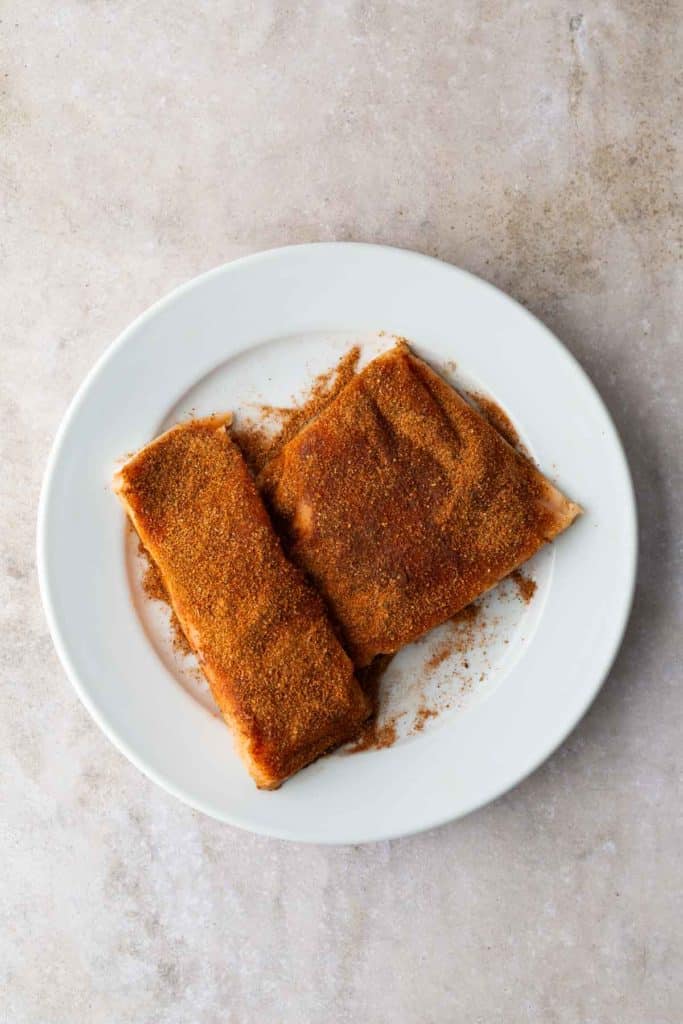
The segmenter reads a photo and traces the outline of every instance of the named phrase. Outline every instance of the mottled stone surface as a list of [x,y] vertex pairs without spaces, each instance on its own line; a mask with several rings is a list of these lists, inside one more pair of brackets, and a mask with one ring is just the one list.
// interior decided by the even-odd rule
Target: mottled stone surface
[[[488,0],[300,3],[97,0],[6,0],[0,7],[0,431],[2,682],[0,719],[1,857],[0,1019],[11,1024],[216,1024],[271,1021],[467,1024],[681,1024],[681,983],[681,580],[676,537],[681,525],[680,284],[678,275],[674,77],[681,60],[680,5],[662,0],[598,0],[585,6]],[[87,717],[57,663],[41,612],[35,575],[35,509],[44,461],[66,403],[94,360],[137,312],[189,276],[250,250],[312,239],[369,239],[424,250],[466,267],[509,290],[549,324],[584,364],[603,394],[625,440],[639,495],[642,553],[636,601],[628,635],[611,677],[592,710],[559,752],[516,791],[465,820],[421,837],[361,848],[313,849],[256,838],[203,818],[158,789],[124,760]]]

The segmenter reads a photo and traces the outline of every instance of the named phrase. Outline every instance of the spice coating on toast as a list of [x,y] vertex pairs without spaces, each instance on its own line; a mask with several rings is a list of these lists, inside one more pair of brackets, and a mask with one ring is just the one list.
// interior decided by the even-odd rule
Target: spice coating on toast
[[258,481],[279,526],[284,531],[291,556],[314,580],[342,631],[348,649],[358,667],[366,665],[377,655],[395,652],[441,622],[445,621],[531,557],[542,545],[568,527],[581,510],[567,499],[443,379],[401,344],[372,362],[263,469]]
[[132,457],[116,475],[114,486],[143,543],[158,568],[176,614],[210,684],[216,702],[235,735],[240,752],[258,786],[271,789],[323,753],[355,735],[371,709],[354,675],[352,664],[342,648],[317,593],[284,554],[242,455],[226,431],[226,416],[184,423],[165,433]]

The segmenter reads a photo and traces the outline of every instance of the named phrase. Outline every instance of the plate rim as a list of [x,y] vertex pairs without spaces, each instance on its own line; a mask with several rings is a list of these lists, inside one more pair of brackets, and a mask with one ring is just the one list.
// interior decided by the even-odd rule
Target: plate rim
[[[596,698],[613,666],[629,623],[635,590],[638,560],[638,520],[636,499],[632,476],[621,439],[607,407],[593,382],[578,360],[542,321],[506,292],[469,271],[432,256],[405,248],[361,242],[310,242],[271,248],[249,254],[214,267],[180,284],[140,313],[104,350],[79,385],[60,421],[45,465],[38,504],[36,542],[37,570],[41,599],[51,637],[63,669],[85,708],[109,740],[146,776],[184,803],[214,819],[258,834],[290,841],[329,845],[346,845],[387,840],[421,833],[459,819],[492,802],[516,787],[539,768],[576,728]],[[60,453],[69,430],[94,380],[105,371],[108,363],[144,325],[183,296],[211,279],[249,265],[284,258],[295,252],[343,250],[354,250],[399,253],[404,257],[436,265],[472,281],[514,305],[565,361],[580,378],[601,410],[610,434],[610,445],[620,464],[628,498],[628,508],[624,510],[628,548],[628,577],[619,608],[620,624],[614,635],[611,653],[571,719],[565,719],[532,760],[520,770],[512,773],[488,795],[476,797],[462,808],[408,828],[396,828],[364,837],[341,839],[317,835],[313,838],[278,826],[269,827],[243,820],[237,815],[218,813],[148,765],[99,711],[81,682],[62,635],[52,595],[47,565],[47,546],[46,537],[50,498]]]

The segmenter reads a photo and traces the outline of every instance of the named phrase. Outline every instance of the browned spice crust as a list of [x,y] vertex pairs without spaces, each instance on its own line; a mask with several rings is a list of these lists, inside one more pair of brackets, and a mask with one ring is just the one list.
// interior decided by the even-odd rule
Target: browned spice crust
[[467,394],[475,402],[477,407],[485,418],[512,447],[518,450],[523,450],[517,431],[506,412],[491,398],[481,393],[473,392]]
[[[327,408],[355,376],[360,352],[355,346],[331,369],[316,378],[305,401],[295,408],[261,407],[260,412],[266,423],[275,420],[280,424],[277,430],[267,430],[264,421],[242,424],[239,431],[232,430],[250,467],[257,472],[277,456],[296,435]],[[397,738],[396,718],[378,727],[380,678],[392,656],[379,656],[366,668],[359,670],[358,678],[373,707],[373,712],[352,747],[344,751],[350,753],[391,746]],[[477,642],[479,605],[471,603],[453,616],[454,632],[442,641],[424,666],[429,674],[455,653],[466,654]],[[485,418],[508,443],[524,454],[517,432],[504,411],[491,398],[475,393],[470,395]],[[143,581],[143,588],[148,597],[168,602],[168,596],[160,573],[142,545],[141,550],[148,561]],[[516,570],[511,576],[520,598],[528,604],[536,589],[536,583]],[[171,606],[171,624],[174,647],[184,654],[193,651]],[[421,732],[427,719],[438,716],[438,709],[419,707],[411,732]],[[408,351],[407,344],[401,340],[399,350]]]
[[130,460],[118,473],[114,485],[141,539],[158,568],[176,614],[210,684],[216,702],[235,733],[241,753],[259,787],[272,788],[324,752],[355,735],[371,709],[323,609],[320,598],[285,556],[242,456],[226,432],[223,417],[184,423],[158,438]]
[[510,573],[573,521],[580,509],[566,499],[475,410],[442,379],[402,343],[367,366],[265,466],[258,480],[286,537],[292,557],[310,575],[333,613],[356,665],[367,665],[377,654],[394,652],[454,614]]

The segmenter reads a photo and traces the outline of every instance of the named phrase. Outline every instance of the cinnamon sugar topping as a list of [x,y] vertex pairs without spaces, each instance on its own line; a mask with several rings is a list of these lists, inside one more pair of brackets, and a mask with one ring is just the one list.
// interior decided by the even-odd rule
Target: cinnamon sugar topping
[[341,628],[346,645],[356,665],[367,665],[375,655],[398,650],[476,599],[568,525],[578,512],[526,459],[520,455],[451,387],[402,343],[370,364],[266,465],[258,481],[285,532],[293,557],[314,580]]
[[[487,396],[473,395],[481,415],[401,342],[357,375],[360,348],[354,347],[329,371],[316,378],[304,403],[292,408],[260,407],[261,420],[240,423],[232,433],[284,532],[290,555],[315,582],[357,667],[358,679],[375,711],[346,753],[390,747],[398,737],[397,721],[407,712],[381,717],[379,681],[391,654],[441,622],[450,625],[424,664],[425,680],[456,653],[460,669],[469,669],[467,654],[491,632],[482,620],[480,603],[471,603],[571,522],[579,510],[548,483],[523,453],[518,435],[506,414]],[[201,559],[183,557],[175,566],[176,582],[190,589],[204,628],[199,659],[220,647],[257,655],[255,663],[272,677],[307,672],[297,654],[291,662],[285,649],[270,655],[261,640],[237,641],[233,634],[239,615],[261,618],[264,636],[277,627],[277,615],[251,571],[238,576],[247,603],[233,609],[229,619],[215,614],[217,582],[229,593],[227,577],[220,577],[226,554],[207,523],[207,536],[200,538]],[[267,695],[250,679],[248,714],[275,732],[277,715]],[[142,583],[147,596],[168,601],[163,577],[151,560]],[[211,490],[217,516],[239,519],[241,513],[222,483],[220,492]],[[417,734],[442,710],[422,698],[410,730]],[[194,475],[216,469],[194,464],[184,457],[163,472],[186,475],[191,493]],[[152,473],[145,483],[144,499],[150,524],[155,523],[158,482]],[[516,569],[510,576],[521,601],[530,602],[536,583]],[[166,536],[196,528],[196,523],[165,520],[158,528]],[[192,650],[173,611],[174,646]],[[357,700],[348,717],[361,720]],[[272,588],[274,564],[264,566]],[[282,765],[271,758],[271,770],[282,773]],[[256,515],[259,530],[273,530]],[[331,640],[327,636],[325,657],[331,657]],[[251,551],[257,564],[263,553]]]
[[473,392],[468,395],[476,404],[481,413],[487,420],[512,447],[518,450],[522,450],[522,446],[516,429],[506,412],[491,398],[481,393]]
[[[310,387],[308,394],[303,400],[291,407],[259,406],[259,417],[234,428],[231,434],[238,444],[252,472],[257,475],[269,460],[275,457],[281,450],[300,430],[329,404],[354,376],[360,356],[360,347],[354,346],[340,359],[337,365],[317,376]],[[276,430],[268,429],[269,424],[278,423]]]
[[[162,435],[130,460],[118,473],[115,485],[143,543],[156,563],[183,630],[196,651],[220,709],[236,733],[240,749],[258,785],[272,787],[328,749],[356,734],[370,708],[325,614],[321,600],[284,555],[241,454],[226,433],[222,418],[188,422]],[[158,593],[156,581],[149,584]]]

